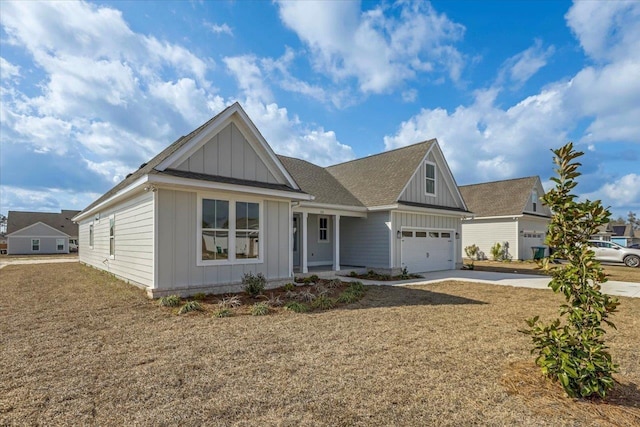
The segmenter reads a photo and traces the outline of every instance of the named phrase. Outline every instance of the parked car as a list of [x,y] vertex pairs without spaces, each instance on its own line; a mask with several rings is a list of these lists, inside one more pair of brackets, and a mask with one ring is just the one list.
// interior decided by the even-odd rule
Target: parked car
[[615,243],[611,242],[594,240],[590,240],[588,243],[590,247],[595,253],[595,257],[598,261],[613,262],[621,262],[630,267],[640,267],[640,249],[626,248]]
[[634,244],[628,245],[628,248],[636,249],[640,249],[640,243],[636,243]]

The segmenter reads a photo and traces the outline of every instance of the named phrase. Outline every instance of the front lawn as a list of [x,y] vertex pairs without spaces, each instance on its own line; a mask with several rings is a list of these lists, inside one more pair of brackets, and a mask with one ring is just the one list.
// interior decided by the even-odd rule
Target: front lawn
[[516,331],[525,326],[523,319],[538,313],[547,318],[555,316],[561,299],[551,291],[454,282],[408,287],[372,286],[359,302],[331,310],[304,314],[281,310],[266,316],[214,317],[211,312],[179,316],[145,297],[143,292],[106,274],[78,264],[6,266],[0,273],[0,425],[258,425],[310,426],[431,425],[630,425],[640,423],[640,299],[622,298],[621,310],[613,318],[619,329],[608,334],[614,360],[620,363],[620,386],[608,404],[575,402],[563,397],[557,386],[548,393],[535,392],[537,385],[548,386],[531,366],[529,338]]

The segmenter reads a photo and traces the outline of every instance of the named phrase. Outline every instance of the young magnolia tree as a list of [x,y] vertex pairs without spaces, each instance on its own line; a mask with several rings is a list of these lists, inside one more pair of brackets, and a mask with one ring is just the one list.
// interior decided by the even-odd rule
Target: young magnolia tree
[[[553,274],[549,286],[556,292],[562,292],[567,302],[561,306],[560,314],[566,320],[557,319],[546,325],[539,321],[539,315],[526,321],[530,329],[521,331],[531,336],[534,346],[532,353],[537,353],[536,363],[541,367],[543,374],[560,383],[570,397],[604,397],[614,384],[613,373],[617,372],[617,366],[612,361],[604,340],[603,322],[611,327],[616,328],[607,318],[617,310],[618,300],[602,293],[601,284],[607,280],[602,268],[587,244],[589,237],[596,233],[599,226],[608,222],[610,214],[602,205],[599,200],[578,202],[571,192],[578,183],[574,180],[581,174],[576,170],[582,165],[575,160],[585,153],[574,151],[572,142],[554,151],[557,176],[550,179],[557,185],[541,199],[554,211],[546,242],[555,252],[542,262],[544,267]],[[562,267],[550,267],[549,260],[560,259],[567,261]]]

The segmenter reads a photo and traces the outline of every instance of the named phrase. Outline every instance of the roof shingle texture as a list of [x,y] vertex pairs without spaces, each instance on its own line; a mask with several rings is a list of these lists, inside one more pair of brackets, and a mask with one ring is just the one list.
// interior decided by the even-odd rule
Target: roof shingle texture
[[538,178],[534,176],[522,178],[461,186],[459,188],[468,209],[479,217],[498,216],[519,215],[523,213],[529,198]]
[[333,176],[366,207],[395,204],[398,200],[402,191],[431,147],[435,140],[430,140],[424,142],[393,150],[328,167],[325,169]]
[[354,206],[363,206],[361,202],[355,197],[332,175],[324,168],[303,160],[279,155],[278,157],[289,173],[304,192],[315,196],[314,203]]
[[73,223],[71,219],[81,211],[75,210],[62,210],[61,213],[27,212],[17,211],[9,211],[7,219],[7,234],[13,233],[38,222],[41,222],[72,237],[78,236],[78,225]]

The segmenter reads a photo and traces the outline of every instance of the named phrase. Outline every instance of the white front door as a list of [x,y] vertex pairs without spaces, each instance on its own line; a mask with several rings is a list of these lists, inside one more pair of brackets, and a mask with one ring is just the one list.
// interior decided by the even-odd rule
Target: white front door
[[401,252],[402,267],[406,269],[411,273],[446,270],[455,268],[454,255],[454,232],[450,231],[415,229],[402,229]]

